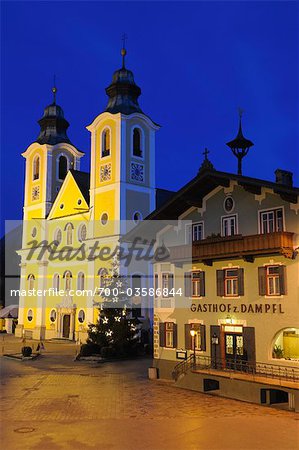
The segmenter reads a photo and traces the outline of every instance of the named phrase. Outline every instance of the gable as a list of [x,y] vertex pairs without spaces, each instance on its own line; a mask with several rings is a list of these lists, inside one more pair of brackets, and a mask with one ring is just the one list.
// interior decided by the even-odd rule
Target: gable
[[69,171],[60,189],[53,205],[49,214],[48,219],[60,218],[72,215],[79,215],[80,218],[83,215],[89,214],[89,207],[86,198],[86,193],[81,190],[74,176],[71,171]]

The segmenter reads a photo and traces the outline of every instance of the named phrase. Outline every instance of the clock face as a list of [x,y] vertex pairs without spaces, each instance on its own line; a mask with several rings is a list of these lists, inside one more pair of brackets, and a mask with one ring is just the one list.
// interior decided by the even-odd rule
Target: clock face
[[102,165],[100,169],[100,180],[103,181],[109,181],[111,178],[111,164],[104,164],[106,165]]
[[231,212],[233,210],[234,206],[234,201],[232,197],[227,197],[224,202],[224,208],[226,212]]
[[36,200],[40,198],[39,197],[40,190],[39,186],[35,186],[37,187],[33,187],[32,192],[32,200]]
[[142,164],[132,163],[131,164],[131,179],[135,181],[142,182],[144,181],[144,167]]

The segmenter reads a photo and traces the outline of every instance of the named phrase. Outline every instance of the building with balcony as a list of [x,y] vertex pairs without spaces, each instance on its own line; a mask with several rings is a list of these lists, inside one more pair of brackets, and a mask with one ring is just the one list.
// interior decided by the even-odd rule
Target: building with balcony
[[[169,249],[169,261],[154,263],[155,288],[174,288],[170,295],[156,296],[154,307],[154,364],[161,378],[174,378],[184,387],[232,396],[232,390],[219,377],[232,379],[232,372],[239,376],[250,373],[258,377],[260,372],[285,375],[285,383],[291,383],[292,389],[286,390],[291,409],[299,409],[298,385],[299,379],[299,258],[299,189],[292,186],[292,173],[281,170],[276,170],[276,180],[271,182],[215,170],[207,157],[196,176],[163,205],[148,216],[147,220],[178,220],[178,228],[186,228],[174,246],[167,227],[160,229],[159,238]],[[260,401],[259,395],[268,403],[284,396],[266,385],[260,385],[258,393],[246,394],[254,388],[240,388],[235,386],[237,398],[252,401]]]

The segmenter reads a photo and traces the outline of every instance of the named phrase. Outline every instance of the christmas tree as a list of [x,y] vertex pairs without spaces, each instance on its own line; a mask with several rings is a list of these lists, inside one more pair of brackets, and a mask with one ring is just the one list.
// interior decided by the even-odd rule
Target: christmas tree
[[108,348],[112,349],[108,353],[106,349],[104,352],[110,355],[113,353],[117,356],[124,356],[133,353],[138,341],[138,331],[137,326],[139,322],[138,319],[131,318],[131,310],[127,294],[128,284],[126,278],[120,275],[120,269],[119,256],[117,253],[113,259],[110,270],[111,274],[106,277],[104,289],[101,294],[103,301],[98,303],[99,311],[99,315],[98,322],[89,326],[87,343],[95,344],[102,348]]

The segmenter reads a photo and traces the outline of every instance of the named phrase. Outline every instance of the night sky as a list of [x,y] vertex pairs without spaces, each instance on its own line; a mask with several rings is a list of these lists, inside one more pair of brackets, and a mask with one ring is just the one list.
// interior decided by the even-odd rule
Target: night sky
[[90,133],[84,128],[106,107],[107,99],[104,89],[110,84],[113,72],[121,66],[121,36],[124,31],[128,34],[126,66],[134,72],[136,82],[142,89],[140,104],[144,112],[162,126],[156,141],[156,173],[157,187],[177,189],[194,177],[202,161],[204,147],[209,147],[211,160],[218,170],[236,172],[238,163],[224,143],[236,137],[238,125],[238,107],[244,108],[243,125],[244,135],[255,143],[244,161],[243,174],[274,181],[274,172],[277,167],[296,172],[295,184],[299,185],[298,168],[298,2],[109,2],[54,2],[2,2],[1,71],[1,193],[4,204],[0,212],[5,219],[22,219],[24,171],[25,161],[20,155],[37,137],[39,130],[37,121],[42,115],[44,107],[52,102],[51,88],[54,72],[57,79],[57,103],[63,107],[66,119],[70,122],[69,135],[74,145],[87,154],[82,160],[81,170],[89,171]]

